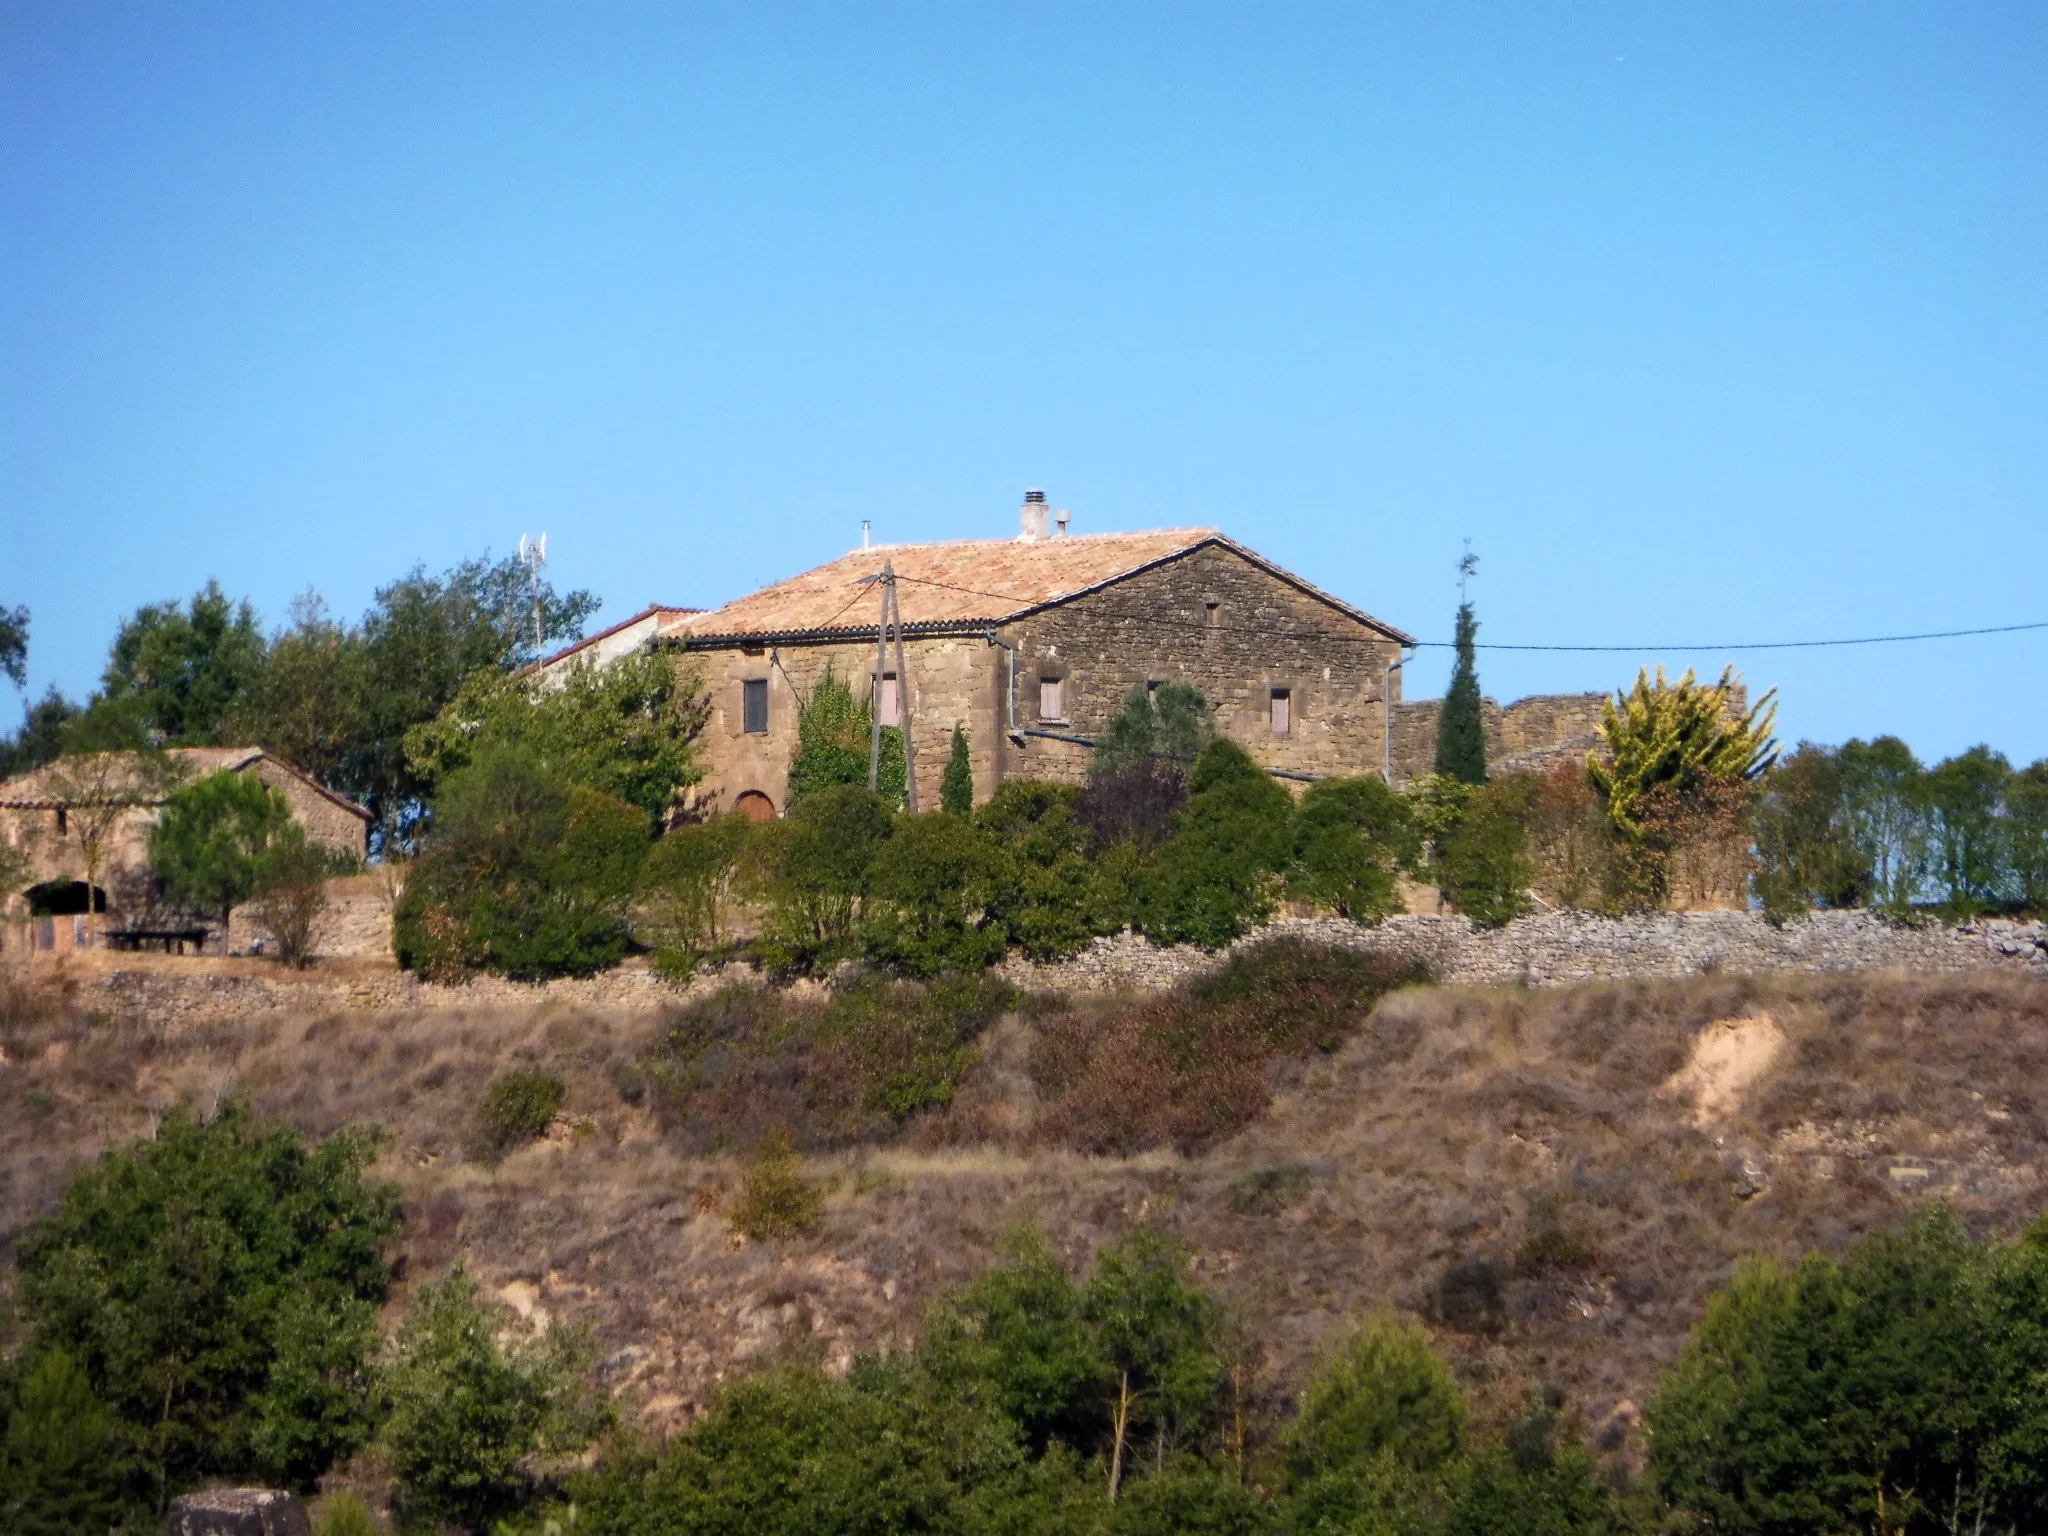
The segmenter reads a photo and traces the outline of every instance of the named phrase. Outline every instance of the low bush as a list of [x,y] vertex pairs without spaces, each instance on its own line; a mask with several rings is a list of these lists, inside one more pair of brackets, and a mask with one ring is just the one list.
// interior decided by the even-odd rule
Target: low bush
[[1230,1207],[1240,1214],[1274,1214],[1304,1199],[1311,1186],[1311,1174],[1307,1166],[1297,1161],[1254,1167],[1232,1180],[1227,1191]]
[[786,1130],[778,1130],[767,1135],[748,1157],[739,1191],[728,1215],[735,1228],[756,1241],[804,1236],[816,1228],[823,1210],[823,1190],[804,1173],[803,1165]]
[[1271,1097],[1275,1065],[1337,1048],[1361,1026],[1380,998],[1396,988],[1429,979],[1426,964],[1395,954],[1320,946],[1291,938],[1255,945],[1216,972],[1158,998],[1133,1003],[1076,1007],[1041,1019],[1029,1066],[1042,1103],[1036,1131],[1040,1139],[1098,1153],[1127,1153],[1163,1144],[1193,1153],[1242,1128],[1263,1112]]
[[1311,785],[1303,796],[1295,817],[1288,884],[1289,894],[1361,922],[1375,922],[1402,909],[1397,887],[1400,872],[1415,865],[1421,854],[1420,830],[1406,801],[1379,777],[1331,778]]
[[[1133,882],[1140,861],[1137,847],[1129,841],[1101,840],[1081,817],[1083,791],[1042,781],[1010,779],[975,813],[975,823],[1008,854],[1007,879],[993,894],[992,917],[1001,924],[1008,939],[1036,960],[1054,959],[1076,952],[1095,936],[1118,931],[1132,920]],[[1185,798],[1176,788],[1175,808]]]
[[1161,944],[1189,943],[1212,949],[1225,945],[1273,913],[1288,859],[1292,802],[1287,792],[1227,738],[1217,738],[1204,747],[1190,775],[1188,806],[1175,816],[1174,832],[1139,875],[1137,912],[1145,933]]
[[543,1135],[564,1101],[566,1089],[561,1078],[537,1069],[505,1073],[491,1082],[477,1112],[472,1148],[479,1160],[493,1162]]
[[823,1002],[760,986],[735,987],[675,1010],[644,1066],[645,1089],[663,1127],[692,1151],[713,1152],[749,1145],[781,1127],[803,1148],[817,1150],[889,1138],[922,1113],[946,1107],[976,1058],[976,1039],[1014,1000],[1014,991],[990,976],[962,975],[922,984],[871,976],[840,989]]
[[869,957],[899,973],[927,978],[948,971],[981,970],[1003,956],[1006,934],[997,914],[1000,892],[1010,883],[1009,860],[1000,844],[970,819],[940,811],[899,818],[891,835],[876,848],[860,921]]
[[315,1523],[315,1536],[383,1536],[378,1523],[364,1502],[354,1494],[345,1491],[329,1495],[323,1502],[318,1519]]
[[1529,855],[1529,826],[1535,810],[1537,787],[1532,775],[1517,774],[1502,776],[1472,790],[1437,840],[1432,867],[1438,886],[1463,914],[1480,924],[1499,926],[1530,910],[1529,893],[1537,874]]
[[611,1419],[608,1405],[596,1394],[589,1373],[592,1351],[586,1335],[552,1325],[536,1340],[501,1341],[509,1317],[459,1265],[442,1278],[419,1286],[386,1352],[381,1381],[387,1412],[381,1443],[399,1480],[398,1503],[409,1523],[449,1522],[473,1529],[515,1508],[534,1488],[534,1476],[553,1458],[576,1457],[601,1433]]

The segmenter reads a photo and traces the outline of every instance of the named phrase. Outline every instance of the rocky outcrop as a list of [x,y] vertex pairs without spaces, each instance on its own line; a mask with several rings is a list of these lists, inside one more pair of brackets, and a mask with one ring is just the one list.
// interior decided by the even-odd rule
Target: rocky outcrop
[[311,1525],[303,1503],[289,1492],[257,1488],[210,1489],[173,1500],[165,1522],[166,1536],[311,1536]]

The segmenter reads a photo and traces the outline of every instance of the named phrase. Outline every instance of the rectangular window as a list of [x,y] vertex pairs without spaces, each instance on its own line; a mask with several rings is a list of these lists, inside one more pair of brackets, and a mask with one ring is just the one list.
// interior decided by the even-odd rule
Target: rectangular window
[[1066,717],[1064,703],[1064,680],[1055,678],[1040,678],[1039,715],[1043,721],[1064,721]]
[[1270,722],[1272,732],[1276,734],[1289,734],[1291,727],[1291,689],[1273,689],[1270,695]]
[[747,733],[766,733],[769,729],[769,712],[768,681],[762,680],[743,680],[743,730]]
[[878,711],[880,724],[884,726],[900,726],[902,722],[901,693],[897,674],[884,672],[881,682]]

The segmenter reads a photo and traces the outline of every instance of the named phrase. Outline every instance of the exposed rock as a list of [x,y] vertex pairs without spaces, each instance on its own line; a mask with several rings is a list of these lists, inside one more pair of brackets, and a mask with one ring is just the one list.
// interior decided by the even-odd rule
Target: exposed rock
[[166,1519],[166,1536],[311,1536],[311,1525],[303,1503],[289,1492],[260,1488],[225,1488],[188,1494],[173,1501]]

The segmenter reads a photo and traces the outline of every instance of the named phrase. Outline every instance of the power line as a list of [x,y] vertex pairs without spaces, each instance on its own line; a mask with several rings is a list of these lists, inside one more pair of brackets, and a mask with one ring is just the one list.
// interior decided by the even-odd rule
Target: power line
[[[1833,639],[1672,645],[1606,645],[1477,643],[1477,649],[1524,652],[1629,653],[1778,650],[1860,646],[2048,630],[2048,620],[2011,625],[1943,631]],[[1385,641],[1316,631],[1278,629],[1253,625],[1232,625],[1229,632],[1275,638],[1378,645]],[[897,580],[1032,607],[1043,606],[1049,601],[971,588],[897,573]],[[1212,626],[1200,620],[1183,620],[1158,614],[1099,608],[1093,611],[1105,617],[1126,618],[1158,626],[1210,630]],[[1415,648],[1456,648],[1453,641],[1416,641]]]

